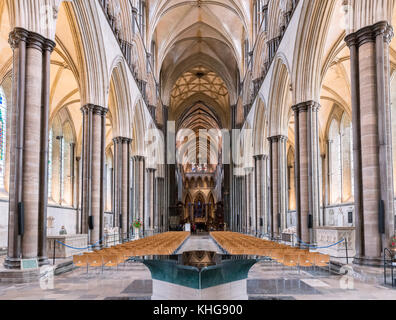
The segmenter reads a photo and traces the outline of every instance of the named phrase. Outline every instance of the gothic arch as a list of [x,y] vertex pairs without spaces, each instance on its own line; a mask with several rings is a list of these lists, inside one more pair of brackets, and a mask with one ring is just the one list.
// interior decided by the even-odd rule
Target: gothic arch
[[292,83],[296,85],[293,91],[293,102],[295,104],[312,100],[319,101],[321,78],[320,80],[322,66],[321,63],[323,55],[330,24],[336,4],[338,0],[304,2],[297,32],[296,45],[294,53],[294,57],[292,77]]
[[132,137],[130,130],[130,125],[128,121],[130,111],[129,107],[131,104],[131,96],[126,67],[124,61],[122,57],[118,56],[114,61],[112,65],[111,71],[110,84],[110,92],[113,96],[113,100],[114,105],[109,103],[109,109],[112,115],[113,135],[116,136],[120,136],[128,138]]
[[135,104],[133,111],[132,120],[131,125],[132,123],[132,153],[135,155],[145,156],[146,151],[145,144],[145,135],[147,131],[147,127],[145,113],[145,106],[142,100],[139,99]]
[[268,105],[271,106],[270,111],[270,127],[269,131],[271,136],[282,134],[287,136],[289,120],[290,118],[291,108],[293,104],[291,94],[291,79],[289,71],[282,56],[280,56],[275,61],[269,99]]
[[269,127],[268,120],[267,109],[264,101],[259,97],[256,104],[255,115],[254,117],[255,121],[253,129],[254,139],[254,154],[257,155],[266,154],[268,147],[268,139],[267,141],[268,133],[268,125]]

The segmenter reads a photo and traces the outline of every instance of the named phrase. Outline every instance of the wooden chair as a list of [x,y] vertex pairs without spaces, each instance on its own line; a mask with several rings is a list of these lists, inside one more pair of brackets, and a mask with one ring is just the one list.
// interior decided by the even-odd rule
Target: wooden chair
[[88,256],[86,255],[74,255],[73,258],[73,263],[75,267],[86,267],[88,273]]
[[330,265],[330,257],[329,255],[325,255],[318,253],[319,254],[315,254],[315,260],[314,265],[317,267],[324,267],[322,268],[328,267],[329,274],[331,272]]
[[101,255],[94,253],[96,254],[91,254],[87,255],[87,262],[90,268],[91,267],[101,267],[103,273],[103,260]]
[[102,258],[103,263],[103,267],[117,268],[118,271],[118,267],[122,260],[120,258],[117,254],[112,254],[114,255],[108,254],[110,255],[103,255]]
[[284,267],[288,267],[293,268],[297,267],[299,263],[299,256],[295,254],[288,254],[284,256],[282,263]]

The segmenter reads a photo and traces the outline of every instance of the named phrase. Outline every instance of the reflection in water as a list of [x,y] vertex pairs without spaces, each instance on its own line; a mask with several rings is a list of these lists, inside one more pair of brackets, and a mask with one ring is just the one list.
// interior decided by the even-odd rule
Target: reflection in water
[[189,251],[179,255],[163,256],[153,256],[134,258],[133,260],[139,261],[145,264],[149,269],[153,279],[171,283],[196,289],[203,289],[231,282],[247,279],[250,270],[257,261],[262,260],[252,256],[236,256],[224,255],[209,251]]

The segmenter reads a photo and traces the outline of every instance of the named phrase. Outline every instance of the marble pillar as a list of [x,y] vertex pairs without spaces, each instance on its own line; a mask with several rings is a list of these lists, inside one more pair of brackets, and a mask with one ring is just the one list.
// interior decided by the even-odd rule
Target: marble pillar
[[21,28],[15,28],[10,34],[9,41],[13,51],[13,89],[12,93],[13,107],[11,111],[10,142],[9,213],[8,238],[8,251],[4,264],[5,268],[14,269],[20,268],[20,259],[37,259],[40,265],[48,264],[46,243],[47,223],[48,175],[48,138],[50,70],[50,56],[55,46],[54,42],[39,35]]
[[139,219],[143,224],[143,230],[147,229],[145,223],[145,205],[144,207],[145,199],[145,157],[136,155],[132,157],[133,168],[132,171],[132,183],[133,203],[132,201],[133,208],[132,213],[133,217],[132,222]]
[[255,158],[255,180],[256,206],[256,214],[257,230],[258,234],[266,234],[268,229],[267,208],[267,188],[268,190],[267,181],[267,167],[268,155],[257,155]]
[[99,247],[104,235],[104,220],[105,198],[104,191],[105,187],[104,183],[105,169],[105,125],[107,109],[93,104],[88,104],[81,108],[83,115],[83,135],[82,160],[82,232],[89,235],[89,244]]
[[113,139],[114,155],[114,222],[113,226],[118,227],[120,231],[122,228],[121,205],[121,191],[122,185],[121,181],[122,177],[122,137],[117,137]]
[[279,238],[286,225],[287,197],[286,193],[287,191],[287,164],[286,149],[287,137],[279,135],[280,136],[274,136],[269,138],[270,146],[270,170],[271,174],[270,178],[271,208],[269,215],[269,223],[271,226],[270,232],[272,238]]
[[165,184],[165,178],[161,177],[156,177],[155,188],[155,203],[154,224],[154,228],[155,232],[162,231],[162,217],[164,216],[165,198],[165,192],[164,188]]
[[351,80],[354,151],[354,180],[356,239],[356,255],[354,263],[371,266],[381,266],[382,262],[381,257],[384,249],[389,247],[391,237],[395,234],[394,215],[394,198],[392,155],[391,107],[390,102],[390,74],[389,45],[393,35],[393,29],[387,22],[383,21],[363,28],[347,36],[345,40],[350,49],[351,59]]
[[255,215],[254,196],[254,183],[253,185],[254,177],[254,168],[245,168],[245,186],[246,208],[246,216],[247,232],[251,234],[256,232],[256,219]]
[[121,223],[122,229],[122,234],[129,234],[131,230],[132,221],[130,221],[130,178],[129,180],[130,174],[130,149],[132,140],[128,138],[122,138],[122,169],[121,202],[121,207],[122,225]]
[[126,239],[127,238],[132,223],[130,220],[130,214],[129,210],[130,206],[129,192],[130,188],[130,182],[129,178],[130,174],[130,169],[129,165],[131,139],[123,137],[117,137],[113,139],[114,149],[114,175],[115,179],[114,184],[115,226],[120,227],[120,231]]
[[315,242],[313,230],[319,226],[320,203],[319,184],[319,163],[320,159],[319,148],[319,134],[318,113],[320,105],[313,101],[307,101],[296,105],[292,107],[295,117],[295,143],[296,153],[295,157],[296,161],[295,170],[296,192],[297,230],[297,237],[303,242],[307,244]]
[[154,223],[155,201],[155,175],[156,169],[154,168],[146,168],[146,178],[145,176],[146,181],[145,183],[146,187],[145,212],[146,213],[145,218],[146,231],[153,231],[154,227]]

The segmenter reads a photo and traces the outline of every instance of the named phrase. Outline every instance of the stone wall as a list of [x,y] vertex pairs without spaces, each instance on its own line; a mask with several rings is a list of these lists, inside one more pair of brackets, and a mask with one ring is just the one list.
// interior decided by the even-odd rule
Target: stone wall
[[49,206],[47,216],[47,234],[50,236],[54,236],[59,235],[59,232],[62,226],[64,226],[68,234],[77,234],[77,218],[78,220],[77,210],[72,208],[65,208],[61,207]]

